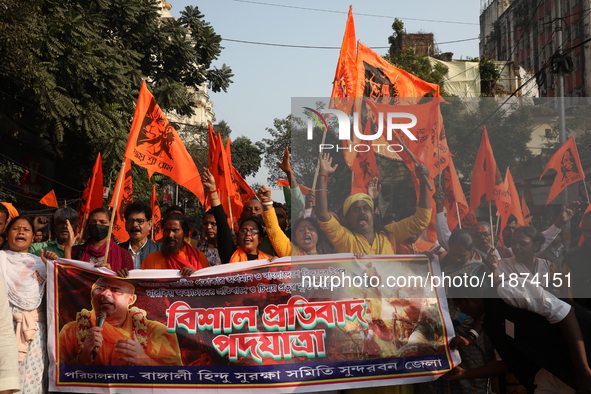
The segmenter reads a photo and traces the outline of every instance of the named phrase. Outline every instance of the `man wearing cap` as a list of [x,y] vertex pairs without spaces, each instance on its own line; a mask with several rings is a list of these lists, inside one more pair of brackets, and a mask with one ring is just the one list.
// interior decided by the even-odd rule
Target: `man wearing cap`
[[[176,334],[169,332],[164,324],[146,319],[146,311],[132,306],[136,302],[135,288],[132,284],[112,277],[101,277],[92,285],[91,296],[92,311],[84,309],[76,315],[76,320],[66,324],[59,333],[60,364],[120,366],[126,365],[143,366],[177,366],[182,365],[179,346]],[[104,320],[101,324],[97,324],[97,314],[102,314]]]
[[[348,197],[345,201],[343,208],[345,226],[341,225],[337,219],[329,214],[327,200],[327,186],[329,176],[336,170],[337,166],[332,167],[332,159],[328,153],[321,156],[318,181],[316,213],[322,230],[324,231],[339,253],[362,253],[370,255],[389,254],[396,254],[396,244],[400,241],[406,240],[415,234],[419,234],[428,226],[431,216],[430,200],[426,180],[428,176],[428,168],[420,163],[416,168],[416,174],[420,181],[420,192],[419,203],[414,215],[401,221],[385,225],[385,232],[377,231],[374,227],[374,201],[368,194],[358,193]],[[374,192],[377,188],[377,183],[373,183]],[[371,183],[368,189],[372,189]]]

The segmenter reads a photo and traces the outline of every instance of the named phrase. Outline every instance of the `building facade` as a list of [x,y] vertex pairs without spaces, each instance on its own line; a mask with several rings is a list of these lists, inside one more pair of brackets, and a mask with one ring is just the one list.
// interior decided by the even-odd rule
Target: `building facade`
[[591,58],[591,49],[589,44],[583,44],[584,39],[591,37],[590,15],[591,9],[591,0],[560,0],[560,14],[557,0],[482,0],[480,18],[480,55],[486,58],[501,61],[511,61],[523,67],[531,74],[538,74],[537,79],[541,97],[556,97],[556,75],[552,69],[558,66],[557,60],[552,58],[558,47],[558,29],[562,29],[562,53],[567,56],[566,67],[570,72],[565,74],[565,98],[568,106],[568,97],[585,97],[591,95],[591,75],[586,65]]

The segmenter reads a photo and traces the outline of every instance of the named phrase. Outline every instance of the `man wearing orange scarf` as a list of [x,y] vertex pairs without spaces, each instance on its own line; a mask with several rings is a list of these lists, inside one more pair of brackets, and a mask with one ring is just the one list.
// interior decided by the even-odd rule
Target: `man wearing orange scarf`
[[[89,311],[85,309],[78,313],[76,320],[66,324],[59,333],[60,355],[60,364],[120,366],[125,365],[148,366],[181,366],[182,362],[176,334],[168,333],[165,324],[146,319],[146,312],[136,307],[130,307],[137,299],[134,286],[124,281],[110,277],[101,277],[94,283],[91,293],[91,301],[93,309]],[[102,325],[96,320],[102,320]]]
[[142,263],[141,269],[172,269],[179,270],[182,276],[189,276],[195,271],[209,266],[208,260],[204,254],[188,244],[184,240],[185,235],[189,233],[189,224],[185,216],[176,212],[170,212],[164,216],[162,221],[163,237],[164,244],[161,251],[154,252],[148,255]]

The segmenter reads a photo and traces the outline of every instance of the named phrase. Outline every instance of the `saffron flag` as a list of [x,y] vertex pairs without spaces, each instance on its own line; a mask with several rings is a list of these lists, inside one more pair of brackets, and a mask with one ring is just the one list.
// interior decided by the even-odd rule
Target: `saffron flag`
[[527,205],[524,196],[521,196],[521,208],[522,214],[524,221],[524,225],[530,225],[531,222],[533,218]]
[[192,158],[187,151],[185,146],[175,129],[169,122],[147,87],[146,81],[142,81],[127,146],[124,157],[147,169],[149,174],[156,172],[169,176],[178,184],[186,188],[196,195],[203,204],[204,202],[204,193],[200,175]]
[[476,160],[473,168],[472,177],[472,181],[470,191],[470,210],[473,210],[480,205],[481,198],[484,194],[486,197],[486,201],[496,201],[495,195],[502,193],[503,185],[503,179],[497,167],[488,135],[487,129],[483,125],[483,132],[480,146],[476,156]]
[[234,183],[234,188],[238,194],[237,195],[242,203],[242,206],[255,197],[256,194],[233,165],[232,163],[231,146],[231,141],[229,138],[226,145],[226,153],[227,159],[231,170],[232,180],[233,185]]
[[[288,180],[282,179],[278,179],[277,184],[282,187],[286,188],[290,188],[290,185]],[[307,195],[310,192],[311,188],[305,186],[298,183],[298,186],[301,191],[303,195]]]
[[567,186],[582,180],[585,178],[585,173],[581,164],[575,140],[573,135],[561,148],[560,147],[551,158],[540,178],[540,180],[549,169],[554,169],[557,173],[557,174],[551,187],[546,204],[547,205],[557,197]]
[[[233,172],[228,159],[226,147],[225,148],[220,134],[216,134],[210,124],[208,137],[209,143],[209,155],[208,166],[210,171],[214,177],[221,204],[228,217],[228,223],[231,229],[232,224],[236,222],[242,213],[243,205],[240,195],[233,181]],[[208,208],[211,203],[208,201]]]
[[81,217],[80,224],[84,222],[83,218],[84,214],[88,214],[95,209],[102,207],[103,203],[103,175],[101,154],[99,152],[92,170],[92,173],[87,182],[82,198],[79,211]]
[[436,98],[440,96],[440,89],[439,85],[427,82],[411,74],[404,70],[397,68],[368,47],[359,42],[357,48],[357,84],[354,97],[388,97],[393,99],[401,97],[408,98],[420,98],[434,90]]
[[353,14],[352,13],[352,6],[350,6],[343,40],[333,82],[333,87],[331,95],[331,99],[330,108],[336,108],[348,114],[351,110],[353,103],[354,92],[357,84],[356,45],[356,37]]
[[52,190],[44,196],[39,202],[47,206],[52,207],[58,208],[58,205],[56,196],[54,190]]
[[509,167],[507,167],[505,179],[508,188],[507,189],[511,197],[511,213],[517,220],[517,226],[524,226],[525,224],[524,216],[521,205],[519,195],[516,188],[515,184],[514,179],[510,171]]
[[464,218],[469,211],[469,207],[458,177],[453,161],[450,159],[448,166],[442,171],[442,184],[445,196],[444,201],[444,206],[447,211],[447,219],[448,227],[453,230],[459,224],[461,219]]
[[[379,172],[376,160],[374,149],[369,149],[366,151],[362,151],[356,152],[355,157],[352,162],[350,167],[352,172],[351,192],[349,193],[352,195],[359,193],[368,193],[368,184],[374,177],[379,178]],[[369,132],[372,123],[368,120],[363,131],[366,136]]]
[[156,189],[156,185],[152,185],[151,204],[152,213],[153,229],[153,240],[160,240],[163,236],[161,229],[161,222],[162,216],[161,211],[158,204]]
[[521,211],[521,207],[519,202],[519,198],[510,169],[507,167],[502,189],[498,188],[498,192],[495,196],[495,200],[497,211],[500,216],[500,221],[499,236],[503,245],[504,243],[502,233],[508,222],[509,216],[513,215],[517,218],[518,226],[523,226],[523,216]]
[[[132,171],[130,159],[125,159],[123,182],[119,195],[119,200],[117,206],[117,210],[115,213],[115,221],[114,219],[112,234],[121,242],[125,241],[130,238],[125,227],[125,220],[124,213],[127,205],[133,202],[133,198]],[[113,209],[115,201],[116,192],[114,192],[109,206]]]

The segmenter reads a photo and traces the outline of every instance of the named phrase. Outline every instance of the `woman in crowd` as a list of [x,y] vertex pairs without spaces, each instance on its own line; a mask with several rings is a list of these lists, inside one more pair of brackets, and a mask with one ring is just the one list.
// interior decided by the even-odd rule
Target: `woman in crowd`
[[[133,270],[133,261],[129,252],[121,247],[112,239],[109,240],[110,244],[109,249],[108,262],[103,261],[106,250],[108,230],[110,221],[110,211],[104,208],[97,208],[90,213],[88,221],[87,229],[89,237],[84,244],[73,246],[76,237],[72,236],[70,238],[72,244],[68,245],[64,248],[64,257],[68,259],[73,259],[92,263],[96,267],[105,267],[117,272],[123,268]],[[71,230],[71,225],[67,227]]]
[[292,227],[294,232],[292,240],[283,232],[279,225],[276,213],[271,196],[271,191],[267,186],[262,186],[259,190],[257,194],[263,205],[263,216],[268,235],[274,249],[277,253],[279,257],[289,256],[323,254],[335,253],[335,249],[321,230],[319,225],[316,219],[311,217],[305,218],[299,218]]
[[213,213],[217,224],[218,236],[218,248],[220,257],[222,264],[254,260],[274,259],[274,257],[259,250],[259,247],[262,243],[265,237],[265,233],[263,225],[256,215],[245,219],[241,224],[237,236],[237,240],[238,246],[235,246],[230,235],[230,230],[227,224],[227,217],[223,210],[218,194],[214,177],[206,167],[202,176],[203,185],[207,189]]
[[497,276],[501,279],[501,274],[505,281],[510,279],[512,275],[521,281],[525,278],[524,274],[528,274],[528,279],[539,281],[545,288],[546,282],[543,278],[548,278],[547,283],[550,287],[545,289],[560,297],[562,295],[559,289],[552,286],[552,276],[555,271],[549,261],[534,256],[545,242],[545,236],[533,227],[527,226],[523,226],[515,229],[512,237],[511,248],[513,253],[512,257],[501,259],[498,263],[498,272]]
[[[493,355],[492,344],[483,332],[480,322],[461,312],[449,299],[448,301],[450,315],[456,335],[453,346],[458,348],[462,361],[461,366],[470,370],[484,365]],[[442,271],[447,276],[452,277],[468,275],[468,277],[476,276],[480,277],[487,272],[484,263],[473,259],[474,249],[474,243],[469,230],[463,229],[452,232],[448,242],[449,251],[442,261]],[[418,393],[473,393],[477,392],[486,393],[488,380],[484,379],[449,381],[439,379],[433,382],[419,385]]]
[[34,225],[30,219],[22,216],[17,216],[11,220],[6,228],[6,238],[9,250],[0,251],[0,269],[5,282],[10,307],[12,311],[15,327],[19,353],[19,381],[21,392],[27,394],[44,392],[44,386],[47,381],[46,370],[48,360],[46,351],[47,343],[47,337],[44,296],[46,277],[46,262],[45,257],[52,258],[57,257],[50,253],[43,253],[41,258],[27,252],[34,238]]

